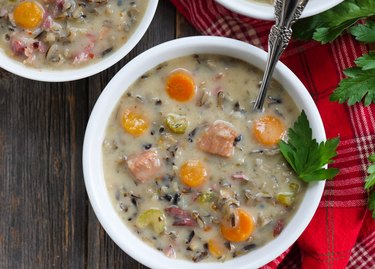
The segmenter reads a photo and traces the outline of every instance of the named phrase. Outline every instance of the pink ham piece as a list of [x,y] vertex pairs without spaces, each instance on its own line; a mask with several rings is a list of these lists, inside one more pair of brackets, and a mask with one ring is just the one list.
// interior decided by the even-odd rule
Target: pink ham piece
[[127,164],[128,168],[134,177],[142,183],[148,180],[153,179],[160,175],[161,169],[161,162],[156,149],[150,149],[139,154],[128,157]]
[[25,50],[26,46],[21,40],[15,38],[11,38],[10,41],[10,46],[12,51],[17,55],[23,55]]
[[197,141],[197,145],[199,149],[205,152],[225,157],[231,157],[234,152],[234,147],[233,143],[238,134],[233,128],[231,124],[223,121],[215,121],[214,123],[204,130],[202,134]]
[[249,179],[242,171],[238,171],[231,175],[231,178],[234,179],[246,181],[249,181]]
[[192,227],[197,225],[197,223],[195,219],[192,216],[191,212],[184,210],[176,206],[171,206],[166,208],[163,210],[167,213],[166,214],[174,218],[173,226],[183,226]]

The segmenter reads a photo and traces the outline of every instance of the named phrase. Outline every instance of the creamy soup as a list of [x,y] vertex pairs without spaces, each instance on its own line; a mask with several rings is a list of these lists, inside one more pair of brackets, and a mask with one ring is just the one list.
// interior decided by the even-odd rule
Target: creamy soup
[[87,0],[83,1],[69,0],[38,0],[16,1],[0,1],[0,47],[11,57],[25,64],[39,68],[71,68],[78,67],[95,62],[105,57],[123,45],[137,26],[145,11],[148,0]]
[[275,80],[271,84],[263,113],[253,113],[252,106],[257,94],[262,74],[258,69],[238,59],[215,55],[192,55],[168,61],[145,73],[130,86],[115,108],[108,122],[103,147],[104,176],[113,205],[124,223],[143,240],[169,257],[200,261],[224,261],[256,249],[278,236],[290,220],[299,204],[306,187],[296,176],[279,152],[278,141],[286,135],[286,131],[299,115],[298,109],[286,92]]

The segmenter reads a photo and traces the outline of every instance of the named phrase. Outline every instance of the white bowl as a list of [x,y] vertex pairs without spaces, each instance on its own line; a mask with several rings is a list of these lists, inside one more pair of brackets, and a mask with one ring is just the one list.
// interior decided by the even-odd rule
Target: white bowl
[[[262,50],[240,41],[221,37],[210,37],[200,36],[179,39],[164,43],[148,50],[135,58],[119,71],[106,87],[99,98],[91,114],[86,131],[83,148],[83,168],[86,188],[92,206],[99,220],[106,231],[116,244],[129,255],[146,266],[157,269],[224,269],[233,268],[240,269],[260,267],[277,257],[297,240],[312,218],[317,208],[325,185],[323,181],[310,183],[300,206],[295,215],[279,236],[269,243],[247,254],[225,262],[199,263],[194,263],[190,261],[171,259],[148,245],[136,236],[123,222],[115,210],[111,202],[104,179],[102,160],[102,145],[108,120],[118,101],[130,85],[141,75],[163,62],[178,57],[194,54],[217,54],[229,56],[244,60],[259,68],[264,69],[267,54]],[[296,76],[283,64],[279,62],[276,67],[274,76],[288,92],[300,109],[304,109],[312,127],[314,137],[319,141],[325,140],[325,133],[321,118],[313,100],[304,86]]]
[[[247,0],[214,0],[219,3],[225,7],[239,14],[249,17],[258,19],[269,20],[274,20],[274,9],[273,5]],[[320,13],[329,9],[344,1],[342,0],[309,0],[309,1],[302,14],[301,18],[308,17]]]
[[10,72],[23,77],[38,81],[55,82],[71,81],[91,76],[100,72],[112,66],[128,54],[137,44],[148,28],[152,20],[156,10],[158,2],[158,0],[150,0],[142,19],[137,27],[126,43],[111,54],[105,58],[95,63],[87,65],[81,68],[57,70],[45,68],[36,68],[30,67],[10,57],[0,48],[0,67]]

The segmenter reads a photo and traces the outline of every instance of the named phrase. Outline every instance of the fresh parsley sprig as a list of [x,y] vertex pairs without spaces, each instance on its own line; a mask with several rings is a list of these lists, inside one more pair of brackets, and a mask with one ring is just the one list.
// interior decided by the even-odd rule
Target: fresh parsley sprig
[[345,0],[345,1],[331,9],[324,12],[308,18],[300,20],[293,26],[293,36],[298,39],[305,40],[313,39],[322,43],[332,42],[346,30],[360,20],[375,15],[375,0]]
[[320,180],[331,179],[338,174],[339,169],[335,168],[324,168],[324,166],[333,162],[332,158],[337,156],[336,150],[339,143],[339,138],[335,138],[319,143],[314,139],[312,137],[312,130],[304,110],[298,118],[293,127],[288,130],[288,142],[281,140],[279,143],[281,153],[296,173],[300,179],[306,182],[316,181]]
[[337,101],[341,103],[347,102],[348,105],[353,105],[364,100],[364,105],[367,106],[375,102],[375,52],[371,52],[358,58],[355,62],[357,65],[356,67],[348,68],[343,73],[348,77],[341,81],[335,91],[331,94],[330,99],[332,101]]
[[[347,102],[349,106],[364,100],[364,105],[367,106],[375,102],[375,51],[371,51],[367,54],[365,54],[355,60],[356,67],[349,68],[343,71],[347,77],[341,81],[338,87],[330,97],[330,101],[337,101],[341,103]],[[350,28],[350,33],[358,40],[365,43],[375,43],[375,22],[368,21],[364,24],[359,24]]]
[[[375,43],[375,22],[370,19],[375,15],[375,0],[345,0],[344,2],[325,12],[299,21],[295,24],[293,33],[295,38],[304,40],[313,39],[322,43],[322,44],[334,41],[338,37],[347,29],[358,41],[365,43]],[[369,54],[365,54],[355,60],[356,66],[344,70],[344,74],[348,77],[341,81],[339,85],[330,98],[331,101],[336,101],[340,103],[347,102],[348,105],[353,105],[363,100],[365,107],[375,102],[375,52],[370,52]],[[359,21],[367,19],[365,22]]]
[[[369,192],[369,196],[368,207],[372,212],[372,216],[374,220],[375,218],[375,193],[374,189],[375,185],[375,153],[368,158],[373,164],[372,164],[368,167],[367,172],[369,174],[365,180],[365,189]],[[371,192],[372,190],[372,194]]]
[[375,22],[368,20],[363,24],[358,24],[350,29],[350,33],[354,36],[355,36],[356,40],[366,43],[374,43],[375,41]]

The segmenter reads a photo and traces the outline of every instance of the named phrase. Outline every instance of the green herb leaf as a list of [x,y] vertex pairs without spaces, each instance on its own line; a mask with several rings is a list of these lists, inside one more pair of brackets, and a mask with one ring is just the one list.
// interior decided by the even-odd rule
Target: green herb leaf
[[326,27],[321,27],[317,28],[313,34],[313,39],[322,43],[323,44],[325,44],[333,41],[342,34],[343,31],[351,26],[355,23],[356,23],[357,19],[353,19],[346,21],[336,26]]
[[372,155],[367,158],[372,162],[375,162],[375,154]]
[[304,40],[313,39],[322,43],[326,43],[331,42],[337,38],[342,32],[354,24],[360,19],[375,15],[375,1],[371,0],[345,0],[345,1],[331,9],[317,15],[304,19],[300,20],[293,26],[293,33],[295,38]]
[[337,155],[336,150],[339,143],[339,138],[331,139],[317,144],[317,140],[312,138],[312,132],[306,115],[303,110],[301,114],[298,118],[293,127],[288,130],[288,142],[281,140],[279,144],[281,153],[297,174],[303,181],[309,182],[327,179],[331,179],[338,174],[339,170],[335,168],[323,168],[323,166],[333,162],[332,158]]
[[344,73],[348,78],[344,79],[340,82],[339,86],[333,93],[330,97],[330,101],[337,101],[340,103],[348,102],[348,105],[353,105],[358,102],[360,102],[364,97],[364,105],[367,106],[375,102],[375,69],[363,70],[359,67],[355,67],[353,68],[349,68],[344,71]]
[[[366,179],[365,182],[365,188],[366,190],[370,190],[374,185],[375,187],[375,164],[373,164],[368,167],[367,172],[369,174]],[[369,160],[374,163],[375,161],[375,154],[374,154],[369,157]]]
[[[375,181],[375,175],[374,171],[371,171],[371,174],[369,170],[368,173],[370,173],[370,175],[367,176],[365,183],[365,189],[369,190],[373,185],[374,187]],[[369,166],[375,168],[375,165],[371,165],[373,166]]]
[[368,207],[370,211],[371,209],[372,213],[372,218],[375,219],[375,192],[374,192],[369,196]]
[[368,158],[373,164],[370,165],[367,170],[368,175],[365,180],[365,188],[369,193],[368,202],[368,206],[369,210],[373,211],[372,216],[374,220],[375,218],[375,191],[370,192],[373,188],[375,185],[375,153],[368,157]]
[[[368,54],[364,54],[364,55],[360,57],[355,60],[356,65],[362,68],[362,70],[366,70],[373,69],[375,68],[375,51],[373,51]],[[374,30],[374,35],[375,33],[375,28]]]
[[353,26],[350,30],[350,32],[358,41],[366,43],[374,43],[375,41],[375,22],[369,20],[364,24],[359,24],[355,26]]

